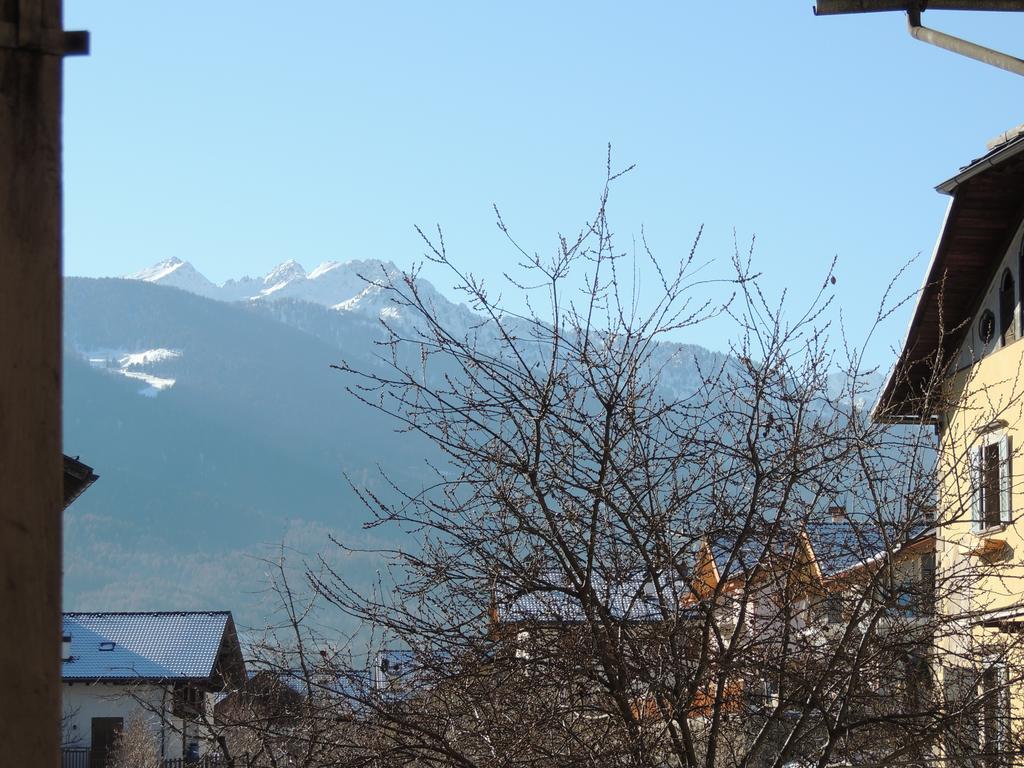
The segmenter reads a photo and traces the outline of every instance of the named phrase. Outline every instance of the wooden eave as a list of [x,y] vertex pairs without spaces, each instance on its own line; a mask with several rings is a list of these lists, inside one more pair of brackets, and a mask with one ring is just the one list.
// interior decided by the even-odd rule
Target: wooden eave
[[798,553],[794,552],[795,566],[802,566],[809,571],[810,582],[819,585],[823,582],[823,572],[817,560],[817,557],[809,537],[805,529],[800,531],[798,538],[798,549],[802,552],[803,556],[802,560],[795,559]]
[[234,623],[230,614],[227,619],[217,655],[210,677],[214,684],[222,688],[229,688],[238,689],[245,685],[248,679],[244,659]]
[[92,484],[98,479],[92,468],[75,458],[63,455],[63,505],[65,509]]
[[956,355],[981,301],[1024,214],[1024,136],[970,164],[959,174],[936,189],[953,197],[917,302],[901,353],[873,410],[873,418],[881,422],[930,421],[936,416],[934,404],[929,402],[929,385],[936,372],[941,372]]
[[720,575],[711,545],[706,539],[702,543],[697,555],[691,587],[693,594],[703,598],[715,591],[720,580]]

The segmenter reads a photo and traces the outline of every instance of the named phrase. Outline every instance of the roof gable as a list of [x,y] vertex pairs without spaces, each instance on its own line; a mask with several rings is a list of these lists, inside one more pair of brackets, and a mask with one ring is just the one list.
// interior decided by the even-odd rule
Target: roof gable
[[241,655],[230,612],[104,613],[63,613],[63,634],[71,637],[70,660],[62,661],[62,677],[65,681],[76,680],[196,680],[213,678],[217,673],[217,661],[223,646],[231,659],[241,661]]
[[981,298],[1019,225],[1024,211],[1024,134],[969,164],[956,176],[938,187],[939,191],[953,196],[917,301],[900,356],[881,393],[874,409],[875,418],[886,421],[932,418],[934,406],[927,402],[929,384],[935,371],[943,369],[955,355]]

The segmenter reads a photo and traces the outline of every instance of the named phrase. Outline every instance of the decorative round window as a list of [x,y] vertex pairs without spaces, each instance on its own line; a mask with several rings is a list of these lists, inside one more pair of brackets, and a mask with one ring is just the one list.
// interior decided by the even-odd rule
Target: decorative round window
[[994,313],[990,310],[985,310],[981,316],[978,323],[978,331],[979,337],[983,343],[989,343],[993,338],[995,334],[995,318]]

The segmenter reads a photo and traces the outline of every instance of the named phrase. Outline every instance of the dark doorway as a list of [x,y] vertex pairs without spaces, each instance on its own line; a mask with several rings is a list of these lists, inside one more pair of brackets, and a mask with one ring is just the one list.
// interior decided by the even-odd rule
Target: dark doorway
[[123,718],[117,717],[100,717],[91,719],[91,751],[90,768],[106,768],[108,757],[112,751],[117,735],[123,730]]

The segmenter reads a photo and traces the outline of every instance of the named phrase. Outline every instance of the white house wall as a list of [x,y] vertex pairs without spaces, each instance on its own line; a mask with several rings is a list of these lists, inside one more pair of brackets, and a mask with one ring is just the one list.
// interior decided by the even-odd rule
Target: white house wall
[[[65,682],[62,688],[62,748],[91,748],[91,725],[93,717],[122,717],[126,724],[134,715],[147,719],[164,758],[183,758],[182,719],[171,715],[172,691],[156,685],[121,685],[105,683]],[[186,739],[198,742],[201,754],[207,752],[208,742],[199,734],[196,724],[188,724]],[[162,728],[160,713],[164,713],[164,722]]]

